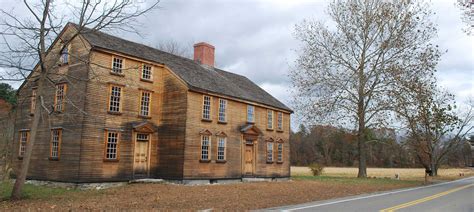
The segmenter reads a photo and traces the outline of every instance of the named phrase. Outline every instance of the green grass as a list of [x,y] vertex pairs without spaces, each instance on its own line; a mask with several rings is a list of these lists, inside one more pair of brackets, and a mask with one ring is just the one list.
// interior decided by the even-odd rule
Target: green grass
[[345,184],[361,184],[382,185],[392,184],[397,185],[413,185],[413,186],[422,184],[423,183],[419,181],[409,180],[399,180],[384,178],[359,178],[347,177],[325,176],[293,176],[292,179],[297,180],[312,180],[326,182],[331,182]]
[[[52,197],[52,196],[63,195],[74,192],[78,192],[80,190],[73,189],[59,188],[55,188],[44,186],[40,186],[28,184],[25,184],[23,188],[22,197],[22,198],[27,199],[46,199]],[[0,200],[5,200],[9,199],[12,190],[13,184],[14,183],[8,182],[0,182]]]

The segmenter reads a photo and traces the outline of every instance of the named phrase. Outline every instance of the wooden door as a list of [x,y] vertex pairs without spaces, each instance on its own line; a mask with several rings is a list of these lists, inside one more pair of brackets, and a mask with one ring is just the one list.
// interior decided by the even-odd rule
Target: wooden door
[[250,176],[253,175],[254,159],[254,146],[252,145],[245,145],[245,156],[244,171],[244,175]]
[[137,141],[135,147],[134,168],[134,172],[136,176],[146,176],[148,173],[148,159],[149,161],[148,152],[148,142],[141,141]]

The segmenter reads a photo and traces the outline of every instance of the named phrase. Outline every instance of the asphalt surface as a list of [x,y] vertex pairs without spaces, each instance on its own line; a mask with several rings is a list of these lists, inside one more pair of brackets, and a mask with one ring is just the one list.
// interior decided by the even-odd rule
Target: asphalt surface
[[386,192],[363,195],[349,197],[308,203],[277,208],[268,209],[268,210],[285,211],[296,211],[300,212],[305,211],[359,211],[363,212],[370,211],[381,211],[385,212],[392,211],[428,211],[432,212],[439,211],[445,212],[449,211],[464,212],[474,212],[474,176],[460,180],[420,187],[397,190]]

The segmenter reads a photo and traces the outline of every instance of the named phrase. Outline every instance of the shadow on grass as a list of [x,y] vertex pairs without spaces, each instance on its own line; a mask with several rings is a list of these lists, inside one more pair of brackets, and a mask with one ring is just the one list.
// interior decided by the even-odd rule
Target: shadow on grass
[[[56,196],[63,195],[75,192],[81,192],[80,190],[63,188],[56,188],[44,186],[40,186],[28,184],[25,184],[23,188],[22,195],[22,199],[47,199]],[[13,183],[11,182],[0,182],[0,201],[4,201],[9,200],[11,193],[13,185]]]
[[421,185],[424,183],[423,182],[412,180],[398,180],[387,178],[356,178],[346,177],[324,176],[292,176],[293,181],[294,180],[309,180],[325,182],[331,182],[343,184],[356,184],[379,185],[403,185],[412,186]]

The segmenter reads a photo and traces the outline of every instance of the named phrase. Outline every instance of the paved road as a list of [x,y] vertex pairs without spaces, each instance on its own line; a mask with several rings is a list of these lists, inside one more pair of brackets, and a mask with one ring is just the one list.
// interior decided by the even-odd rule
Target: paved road
[[432,212],[437,211],[443,212],[452,211],[459,211],[474,212],[474,176],[460,180],[421,187],[391,191],[387,192],[349,197],[345,198],[322,201],[271,209],[269,210],[286,211],[338,211],[336,212],[345,211],[378,211],[382,212],[397,211],[428,211]]

